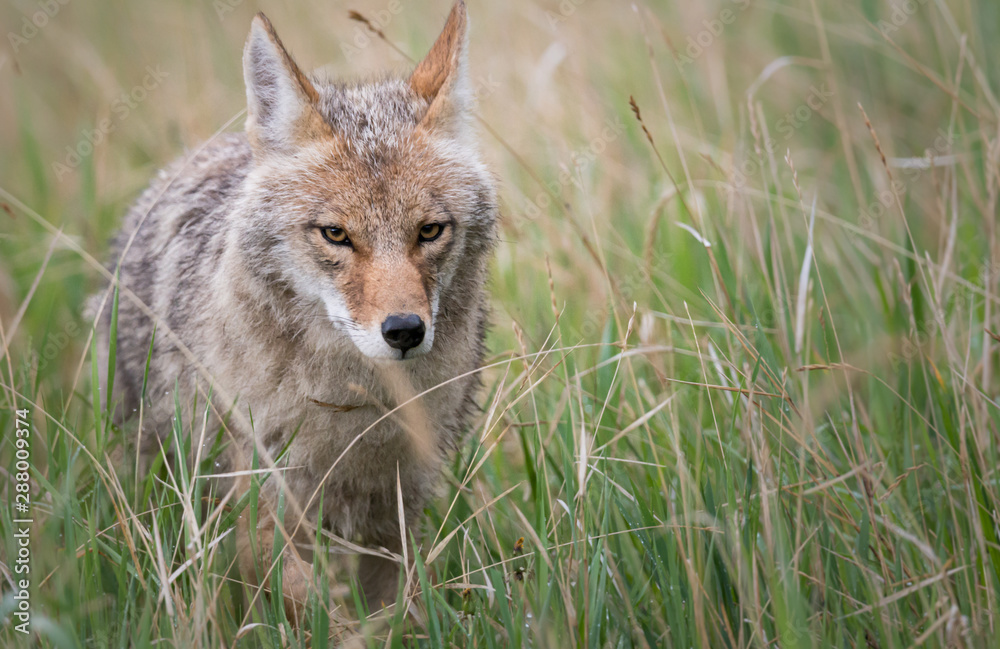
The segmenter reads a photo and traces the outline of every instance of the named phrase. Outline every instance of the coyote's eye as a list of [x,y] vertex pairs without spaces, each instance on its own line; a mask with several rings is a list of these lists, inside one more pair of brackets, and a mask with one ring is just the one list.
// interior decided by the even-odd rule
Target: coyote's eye
[[422,242],[429,242],[439,238],[445,228],[440,224],[432,223],[431,224],[427,224],[422,227],[419,232],[419,240]]
[[325,227],[321,229],[323,237],[329,242],[336,245],[343,245],[350,246],[351,243],[346,233],[343,229],[334,227]]

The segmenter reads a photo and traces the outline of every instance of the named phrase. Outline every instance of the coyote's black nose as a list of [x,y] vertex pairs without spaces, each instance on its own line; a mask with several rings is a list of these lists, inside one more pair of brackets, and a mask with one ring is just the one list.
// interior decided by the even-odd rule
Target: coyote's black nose
[[423,340],[425,332],[425,325],[419,316],[415,314],[392,314],[387,317],[381,327],[383,337],[390,346],[400,350],[405,355],[406,351],[420,345]]

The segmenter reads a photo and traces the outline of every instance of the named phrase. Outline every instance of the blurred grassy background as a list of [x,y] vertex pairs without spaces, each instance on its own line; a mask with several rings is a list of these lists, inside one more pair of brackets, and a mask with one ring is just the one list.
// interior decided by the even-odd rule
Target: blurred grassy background
[[[264,9],[301,65],[348,77],[410,68],[405,56],[422,57],[443,23],[449,2],[336,2],[4,0],[0,20],[7,37],[0,51],[0,321],[3,333],[0,469],[13,472],[13,404],[32,408],[35,520],[32,557],[34,630],[42,646],[324,646],[328,636],[367,635],[361,645],[655,647],[1000,646],[997,323],[1000,258],[996,235],[1000,150],[1000,4],[990,0],[622,2],[591,0],[470,1],[472,74],[477,83],[484,151],[501,181],[505,220],[493,276],[494,317],[483,409],[425,527],[426,576],[408,594],[414,616],[327,630],[319,601],[307,627],[293,631],[279,607],[248,608],[230,577],[228,540],[210,560],[190,549],[191,535],[216,538],[224,528],[187,529],[169,474],[120,477],[107,457],[119,443],[93,394],[83,301],[100,274],[81,252],[100,260],[123,212],[159,168],[223,128],[240,129],[245,99],[239,58],[251,16]],[[0,615],[13,607],[11,513],[3,511]],[[347,15],[351,9],[378,24],[395,49]],[[7,621],[0,631],[4,644],[27,643]]]

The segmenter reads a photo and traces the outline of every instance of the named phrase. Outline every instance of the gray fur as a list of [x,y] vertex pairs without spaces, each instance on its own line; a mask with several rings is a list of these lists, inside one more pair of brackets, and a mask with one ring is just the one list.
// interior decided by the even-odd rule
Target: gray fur
[[[476,375],[448,382],[480,365],[488,307],[483,286],[496,233],[497,201],[493,181],[480,162],[472,143],[449,137],[414,150],[413,135],[428,105],[401,79],[389,78],[349,86],[313,79],[320,98],[318,110],[343,147],[334,165],[349,176],[351,191],[332,192],[317,174],[326,162],[314,151],[301,155],[259,156],[244,133],[224,135],[163,170],[130,210],[112,247],[112,271],[119,260],[122,294],[118,315],[116,395],[126,419],[139,409],[147,353],[157,327],[145,398],[144,436],[165,439],[172,427],[174,390],[185,408],[211,394],[215,414],[231,413],[225,421],[228,445],[220,471],[248,469],[254,448],[275,458],[298,431],[287,452],[287,466],[296,468],[282,473],[289,493],[302,506],[323,486],[323,524],[335,534],[374,546],[400,550],[396,484],[398,468],[408,525],[412,526],[435,489],[441,462],[458,446],[475,406]],[[391,241],[407,216],[403,204],[431,204],[457,221],[455,236],[437,272],[441,290],[432,351],[413,360],[378,362],[366,357],[328,317],[313,291],[315,285],[339,272],[337,262],[307,258],[298,240],[310,211],[332,203],[355,210],[365,195],[373,202],[365,217],[375,240]],[[398,568],[366,558],[361,577],[370,597],[391,598]],[[377,425],[355,442],[355,438],[406,397],[446,383]],[[101,313],[102,346],[107,347],[110,307]],[[328,477],[329,468],[353,441],[353,446]],[[307,510],[307,519],[316,520],[318,497]],[[266,496],[273,498],[278,481],[269,479]],[[418,448],[429,431],[428,454]],[[316,175],[315,191],[302,189]],[[223,422],[213,414],[208,431]],[[139,301],[155,314],[149,318]]]

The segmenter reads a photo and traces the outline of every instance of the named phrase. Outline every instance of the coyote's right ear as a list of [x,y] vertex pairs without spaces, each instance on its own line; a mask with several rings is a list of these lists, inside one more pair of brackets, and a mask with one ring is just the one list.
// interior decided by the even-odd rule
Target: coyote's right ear
[[289,152],[329,130],[317,109],[318,91],[288,54],[264,13],[258,13],[253,20],[250,33],[244,49],[243,63],[248,105],[246,130],[255,154],[261,155],[271,152]]

